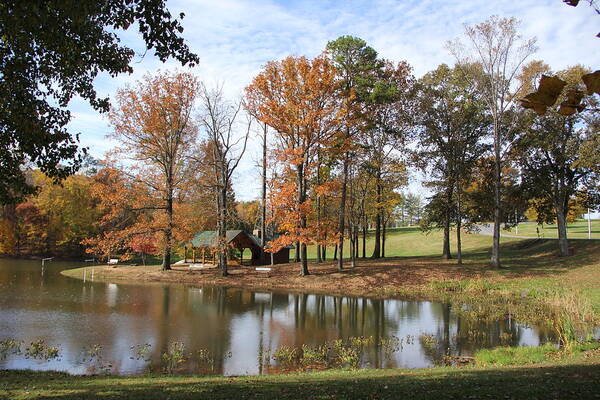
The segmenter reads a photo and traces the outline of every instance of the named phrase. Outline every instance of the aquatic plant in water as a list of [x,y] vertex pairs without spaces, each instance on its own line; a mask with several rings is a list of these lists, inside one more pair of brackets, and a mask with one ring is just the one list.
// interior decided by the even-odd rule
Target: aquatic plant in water
[[148,343],[144,343],[146,344],[131,346],[130,349],[135,351],[135,355],[131,357],[129,358],[131,359],[140,360],[147,361],[145,362],[150,361],[150,359],[151,345]]
[[283,345],[278,347],[273,354],[272,358],[277,362],[285,367],[291,367],[297,364],[300,358],[300,351],[296,348]]
[[16,355],[21,354],[21,347],[24,342],[11,339],[0,341],[0,360],[3,360],[12,355]]
[[162,361],[162,367],[164,373],[171,374],[176,370],[178,366],[186,361],[185,354],[185,345],[181,342],[175,342],[168,343],[167,351],[163,353],[161,357]]
[[30,343],[30,345],[26,348],[24,353],[26,358],[30,358],[42,360],[49,361],[53,359],[58,359],[60,351],[58,347],[47,346],[44,340],[39,340]]

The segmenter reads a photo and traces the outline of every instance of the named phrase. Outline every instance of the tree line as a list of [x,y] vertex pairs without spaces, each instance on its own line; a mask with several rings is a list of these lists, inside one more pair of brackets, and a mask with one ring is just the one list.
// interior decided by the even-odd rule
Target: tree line
[[[215,229],[218,233],[217,259],[223,274],[227,276],[228,254],[225,232],[240,223],[240,214],[248,216],[243,227],[258,227],[267,252],[274,252],[285,246],[295,246],[302,276],[309,274],[307,248],[316,245],[318,262],[333,257],[339,270],[345,269],[344,249],[348,249],[350,266],[361,256],[385,257],[386,228],[398,221],[418,222],[424,230],[439,228],[445,231],[441,254],[450,259],[450,232],[455,228],[458,262],[462,262],[461,235],[465,229],[476,229],[481,222],[493,221],[492,266],[500,267],[500,228],[517,222],[533,209],[539,221],[557,220],[560,255],[568,255],[566,219],[573,207],[595,207],[600,203],[598,182],[600,142],[598,132],[598,94],[582,85],[582,77],[592,72],[579,64],[557,72],[533,57],[536,40],[521,37],[516,19],[492,17],[485,22],[466,28],[464,36],[447,44],[456,61],[453,66],[441,65],[417,80],[407,61],[394,62],[382,58],[362,39],[345,35],[328,43],[322,54],[312,58],[297,55],[266,63],[238,100],[227,99],[222,87],[208,87],[190,72],[160,71],[119,90],[109,115],[118,149],[108,156],[93,174],[71,176],[59,187],[48,183],[22,203],[4,211],[1,239],[4,253],[15,243],[17,214],[23,226],[40,227],[57,210],[68,205],[42,206],[45,191],[58,200],[76,179],[88,181],[89,195],[80,199],[93,213],[76,216],[91,221],[85,235],[71,235],[70,244],[100,256],[150,253],[163,255],[163,269],[170,269],[172,250],[200,229]],[[585,107],[570,113],[553,111],[540,115],[519,106],[519,100],[535,89],[542,76],[559,75],[567,87],[580,94]],[[259,137],[263,149],[260,167],[263,188],[260,201],[250,204],[236,203],[232,183],[238,166],[252,137]],[[420,199],[400,193],[409,181],[409,167],[423,171],[430,196],[422,207]],[[366,255],[366,237],[372,227],[374,242],[373,254]],[[57,223],[66,231],[76,224],[75,218]],[[45,233],[43,247],[61,244]],[[569,91],[556,98],[559,104],[569,103]],[[30,179],[41,179],[41,174],[32,170]]]

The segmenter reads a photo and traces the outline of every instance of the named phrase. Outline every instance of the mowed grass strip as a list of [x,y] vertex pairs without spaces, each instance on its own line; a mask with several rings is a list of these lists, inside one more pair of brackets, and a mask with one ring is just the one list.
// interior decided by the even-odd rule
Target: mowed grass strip
[[[441,254],[443,236],[442,231],[436,229],[429,232],[424,232],[417,226],[388,229],[386,233],[385,246],[385,257],[407,257],[436,256]],[[462,249],[465,254],[476,253],[489,250],[492,238],[489,236],[464,232],[462,235]],[[374,246],[374,232],[368,231],[366,238],[365,254],[367,258],[372,257]],[[308,246],[307,252],[309,260],[317,260],[316,246]],[[350,242],[347,238],[344,243],[344,258],[350,258]],[[327,247],[326,258],[332,260],[334,253],[334,246]],[[451,239],[452,252],[456,251],[455,243],[456,239],[456,233],[453,229]],[[359,257],[362,257],[362,250],[363,246],[362,235],[359,236]],[[506,243],[512,242],[519,239],[506,237],[501,240]],[[295,249],[291,249],[290,254],[291,259],[294,259]]]
[[339,370],[283,375],[235,377],[161,376],[139,376],[125,377],[103,376],[70,376],[62,373],[21,371],[0,371],[0,398],[10,400],[39,398],[68,400],[83,399],[167,399],[176,400],[199,399],[439,399],[505,399],[595,399],[600,391],[600,352],[594,350],[574,354],[558,360],[518,366],[499,367],[495,366],[440,367],[418,370]]

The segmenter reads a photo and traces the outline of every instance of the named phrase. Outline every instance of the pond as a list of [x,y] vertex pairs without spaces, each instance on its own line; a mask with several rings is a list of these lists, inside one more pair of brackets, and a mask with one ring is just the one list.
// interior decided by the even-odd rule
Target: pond
[[61,370],[76,374],[106,372],[129,374],[160,370],[171,358],[162,356],[183,351],[186,362],[175,362],[177,371],[231,375],[272,373],[283,369],[285,354],[276,350],[298,348],[304,345],[312,348],[341,339],[349,343],[361,337],[357,355],[359,366],[377,368],[414,368],[431,366],[440,362],[445,356],[471,356],[476,349],[505,345],[535,346],[553,339],[549,329],[541,326],[530,326],[513,321],[508,314],[500,319],[473,320],[447,303],[332,296],[274,291],[256,291],[217,287],[197,287],[167,284],[133,285],[74,280],[60,275],[61,270],[78,266],[73,263],[49,262],[42,273],[40,261],[0,259],[0,342],[12,339],[23,342],[23,350],[36,340],[59,348],[59,357],[46,360],[33,357],[25,351],[0,357],[0,369],[34,369]]

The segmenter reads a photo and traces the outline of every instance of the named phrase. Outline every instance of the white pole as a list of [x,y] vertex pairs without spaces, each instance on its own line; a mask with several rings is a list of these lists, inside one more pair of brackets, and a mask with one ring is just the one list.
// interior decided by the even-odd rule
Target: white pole
[[48,257],[50,258],[43,258],[41,261],[41,274],[43,275],[44,273],[45,261],[49,261],[53,259],[53,257]]
[[588,210],[588,239],[591,239],[591,213],[589,207]]

